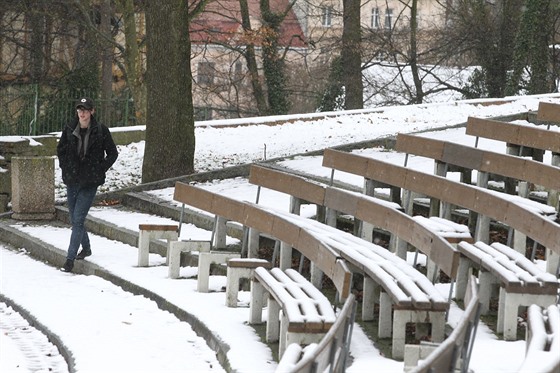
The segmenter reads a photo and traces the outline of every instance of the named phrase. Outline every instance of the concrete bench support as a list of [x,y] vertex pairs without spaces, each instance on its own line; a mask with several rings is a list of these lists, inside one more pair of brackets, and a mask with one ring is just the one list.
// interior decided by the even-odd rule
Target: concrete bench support
[[[519,308],[521,306],[529,306],[533,304],[545,308],[556,303],[556,295],[546,294],[531,294],[509,293],[504,288],[500,288],[499,304],[497,326],[497,332],[503,334],[504,340],[513,341],[517,339],[517,320]],[[484,286],[481,282],[481,287]]]
[[181,253],[186,252],[191,252],[195,251],[202,252],[209,252],[211,248],[210,241],[198,240],[189,240],[187,241],[172,241],[169,243],[168,258],[168,270],[169,278],[174,279],[179,278],[180,273],[180,269]]
[[404,354],[406,331],[406,323],[427,323],[431,324],[431,337],[433,342],[442,342],[444,339],[445,315],[446,311],[430,311],[408,310],[394,310],[392,353],[393,359],[404,359]]
[[178,225],[159,225],[139,224],[139,233],[138,246],[139,250],[138,257],[138,267],[145,267],[149,266],[149,251],[150,241],[154,239],[166,239],[168,242],[168,247],[167,256],[169,259],[169,248],[170,242],[178,240]]
[[201,252],[199,255],[198,268],[197,291],[200,292],[209,292],[209,282],[210,270],[211,264],[226,264],[228,260],[236,258],[240,258],[240,254],[236,252],[229,252],[212,251],[208,252]]
[[251,279],[253,275],[255,268],[262,267],[269,269],[273,266],[271,263],[264,259],[242,258],[235,258],[227,261],[227,272],[226,295],[226,307],[237,307],[237,298],[239,290],[240,278]]

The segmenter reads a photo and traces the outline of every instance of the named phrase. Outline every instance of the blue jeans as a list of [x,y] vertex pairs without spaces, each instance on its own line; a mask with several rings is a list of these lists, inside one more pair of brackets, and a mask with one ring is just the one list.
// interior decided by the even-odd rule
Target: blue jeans
[[84,225],[86,217],[93,202],[97,190],[97,186],[67,185],[67,198],[70,221],[72,225],[72,231],[67,256],[67,260],[75,260],[79,247],[81,245],[83,250],[91,250],[89,238]]

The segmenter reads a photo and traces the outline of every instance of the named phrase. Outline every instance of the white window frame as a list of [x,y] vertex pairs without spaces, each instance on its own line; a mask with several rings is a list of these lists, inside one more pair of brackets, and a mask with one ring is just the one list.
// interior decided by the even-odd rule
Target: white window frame
[[376,8],[372,8],[371,15],[371,27],[375,29],[379,29],[380,27],[380,17],[379,8],[375,7]]
[[387,8],[385,14],[385,21],[384,28],[388,30],[391,30],[393,26],[392,24],[393,22],[393,9],[391,8]]
[[322,8],[322,19],[321,19],[323,27],[331,27],[332,25],[332,19],[333,9],[331,6],[327,6]]

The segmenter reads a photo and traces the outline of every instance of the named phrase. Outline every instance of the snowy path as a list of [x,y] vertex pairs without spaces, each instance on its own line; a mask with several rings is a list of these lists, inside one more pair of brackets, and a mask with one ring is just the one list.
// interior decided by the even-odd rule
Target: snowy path
[[64,373],[69,372],[69,368],[57,347],[50,342],[45,334],[29,324],[26,319],[5,303],[0,302],[0,344],[3,357],[0,361],[0,371],[5,372],[23,372],[27,371],[34,372],[41,372]]
[[[64,273],[30,258],[23,253],[16,253],[1,247],[2,293],[28,310],[54,333],[60,337],[72,354],[77,372],[127,371],[144,372],[164,371],[168,372],[183,371],[186,366],[197,372],[218,372],[223,371],[213,352],[201,337],[197,336],[188,323],[182,322],[170,313],[160,310],[154,302],[140,296],[136,296],[98,277]],[[23,354],[27,356],[27,351],[39,348],[42,343],[34,337],[23,343],[16,343]],[[31,357],[26,360],[31,366],[37,358]],[[29,366],[29,371],[41,371]],[[2,326],[4,330],[4,316]]]

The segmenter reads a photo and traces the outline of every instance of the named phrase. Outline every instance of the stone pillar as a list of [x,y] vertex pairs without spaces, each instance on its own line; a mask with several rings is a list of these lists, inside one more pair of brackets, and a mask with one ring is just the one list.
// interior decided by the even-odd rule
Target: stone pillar
[[55,214],[54,175],[54,157],[13,157],[11,162],[12,184],[12,218],[22,220],[31,220],[54,219]]

